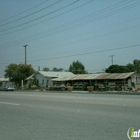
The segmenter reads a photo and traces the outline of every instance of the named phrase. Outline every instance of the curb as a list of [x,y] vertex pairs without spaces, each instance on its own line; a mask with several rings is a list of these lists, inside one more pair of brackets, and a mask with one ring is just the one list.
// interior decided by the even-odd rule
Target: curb
[[130,92],[126,91],[128,92],[122,91],[118,91],[120,92],[114,91],[95,91],[91,92],[87,91],[52,91],[42,90],[44,91],[36,90],[17,90],[15,91],[24,92],[36,92],[51,93],[70,93],[75,94],[73,93],[78,94],[108,94],[112,95],[110,94],[115,95],[140,95],[140,92]]

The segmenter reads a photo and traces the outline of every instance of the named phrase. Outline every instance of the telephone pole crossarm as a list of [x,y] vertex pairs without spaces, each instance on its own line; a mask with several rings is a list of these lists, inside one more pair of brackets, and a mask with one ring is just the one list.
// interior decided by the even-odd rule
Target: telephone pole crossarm
[[108,56],[111,57],[112,64],[113,66],[113,57],[116,55],[112,55]]

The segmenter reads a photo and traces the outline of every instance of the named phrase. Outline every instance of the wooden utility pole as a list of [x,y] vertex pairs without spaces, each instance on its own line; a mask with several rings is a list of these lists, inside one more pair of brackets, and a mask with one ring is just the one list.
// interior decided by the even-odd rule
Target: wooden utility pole
[[25,47],[25,64],[26,66],[26,61],[27,57],[26,59],[27,56],[26,51],[26,47],[29,45],[25,45],[22,47]]
[[116,55],[110,55],[112,64],[113,66],[113,57]]

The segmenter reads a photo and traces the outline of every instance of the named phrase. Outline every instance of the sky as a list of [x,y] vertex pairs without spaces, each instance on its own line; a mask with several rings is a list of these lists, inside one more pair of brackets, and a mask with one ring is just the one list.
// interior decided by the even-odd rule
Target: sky
[[41,70],[45,67],[52,69],[55,67],[68,70],[71,63],[78,60],[84,64],[86,70],[90,73],[102,72],[112,64],[112,54],[113,56],[113,64],[126,65],[133,62],[134,59],[140,59],[140,0],[0,0],[0,76],[4,76],[4,71],[8,65],[12,63],[21,64],[25,64],[25,50],[24,45],[27,45],[27,64],[31,64],[34,69],[37,70],[39,66]]

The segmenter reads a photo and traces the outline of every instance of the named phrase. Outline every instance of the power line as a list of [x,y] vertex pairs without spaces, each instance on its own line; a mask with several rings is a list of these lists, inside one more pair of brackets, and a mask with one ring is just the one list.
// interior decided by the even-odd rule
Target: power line
[[[55,32],[54,31],[51,35],[64,31],[69,29],[76,28],[78,26],[79,28],[79,24],[73,27],[69,27],[68,29],[65,29]],[[62,28],[64,26],[60,25],[62,26],[57,27],[58,28]],[[47,33],[49,37],[50,33],[48,33],[49,31],[48,29]],[[27,38],[29,41],[29,37],[28,37],[24,38],[25,40]],[[112,13],[108,15],[108,16],[112,15]],[[89,21],[86,21],[86,23],[89,23]],[[50,31],[55,29],[56,27],[52,29]],[[37,35],[41,34],[39,33],[37,34],[35,35]],[[131,8],[130,6],[129,8]],[[120,11],[119,10],[119,12],[120,12]],[[116,13],[115,12],[115,14],[116,14]],[[105,17],[106,17],[106,16],[105,15]],[[99,19],[98,18],[98,20],[99,20]],[[95,21],[95,20],[94,19],[94,21]],[[69,24],[69,23],[68,22],[68,24]]]
[[[60,14],[50,18],[46,20],[42,21],[38,23],[36,23],[26,27],[13,31],[6,33],[0,34],[0,36],[12,33],[26,29],[37,25],[40,24],[41,24],[50,20],[58,17],[68,13],[72,11],[82,7],[82,6],[86,6],[85,5],[90,3],[94,1],[95,0],[91,0],[91,1],[85,3],[72,9]],[[12,29],[12,28],[11,27],[11,29]]]
[[[97,37],[104,36],[104,35],[111,35],[112,33],[116,33],[116,31],[115,32],[110,32],[106,34],[100,35],[99,36],[96,36],[91,38],[86,38],[84,40],[83,39],[81,41],[74,41],[73,43],[69,43],[67,44],[68,47],[69,45],[77,43],[82,41],[86,41],[90,39],[91,40],[92,39],[93,40],[93,38],[97,38]],[[117,31],[117,33],[126,30],[126,29],[132,29],[130,27],[127,28],[122,30],[122,29],[120,31]],[[111,43],[111,44],[107,44],[107,47],[108,45],[114,45],[114,43]],[[70,51],[65,51],[65,52],[59,52],[59,53],[65,53]],[[35,52],[37,51],[38,52],[38,50],[35,51],[32,51],[33,54]],[[104,45],[96,46],[96,47],[104,46]],[[44,48],[47,49],[47,48],[52,48],[52,47],[47,47],[47,48]],[[71,50],[75,52],[76,50]],[[56,47],[53,47],[53,48],[56,48],[57,46]],[[115,43],[115,44],[118,44],[118,43]],[[85,49],[84,47],[83,49]],[[44,49],[42,49],[44,51]],[[17,53],[17,51],[15,53]],[[61,47],[62,47],[62,44]],[[76,49],[79,50],[79,49]],[[65,44],[63,46],[65,45]],[[86,48],[87,49],[87,47]],[[58,46],[59,47],[59,46]],[[91,47],[90,47],[91,48]]]
[[[85,49],[87,50],[88,48],[93,48],[94,47],[95,48],[95,47],[98,47],[98,48],[102,46],[104,46],[106,48],[106,46],[112,46],[112,45],[118,44],[118,43],[110,43],[110,44],[106,44],[106,45],[92,46],[92,47],[80,48],[80,50]],[[65,53],[66,54],[66,52],[76,52],[76,50],[71,50],[71,51],[62,51],[62,52],[57,51],[57,55],[58,53],[60,54],[60,53]],[[35,52],[39,52],[40,51],[40,49],[39,50],[31,51],[30,53],[34,53],[35,54]],[[69,42],[67,46],[71,45]],[[109,35],[114,32],[109,33]],[[87,41],[87,39],[83,39]],[[123,42],[119,42],[119,44]],[[90,38],[90,39],[93,39],[93,38]],[[74,44],[75,42],[71,44]],[[52,48],[52,47],[49,47],[49,48]],[[77,52],[79,49],[77,49]],[[81,41],[79,41],[81,43]],[[42,49],[44,51],[44,49]],[[55,54],[54,52],[53,54]],[[103,34],[106,35],[106,34]],[[62,45],[60,46],[61,47]],[[48,47],[46,48],[47,49]],[[17,51],[16,51],[17,54]],[[47,53],[50,54],[50,53]],[[129,28],[129,27],[128,27]],[[117,32],[118,32],[118,31]],[[98,37],[98,36],[97,36]],[[94,37],[95,38],[95,37]],[[83,40],[82,40],[83,41]],[[76,42],[77,43],[77,42]],[[58,46],[59,47],[59,46]],[[54,47],[53,47],[54,48]],[[15,52],[15,51],[14,51]],[[51,53],[52,54],[52,53]],[[47,55],[47,54],[46,54]]]
[[27,22],[25,22],[19,25],[11,27],[6,29],[0,30],[0,32],[6,31],[12,29],[16,28],[29,23],[32,22],[33,22],[40,19],[52,14],[57,12],[61,10],[74,4],[80,1],[78,0],[75,1],[65,6],[51,12],[40,17],[34,19]]
[[[65,44],[60,46],[61,47],[64,46],[68,45],[66,46],[68,46],[72,44],[79,43],[84,42],[82,41],[87,41],[92,39],[92,41],[95,37],[96,38],[106,35],[112,35],[110,34],[121,32],[127,29],[132,29],[129,27],[127,28],[122,30],[122,29],[118,31],[106,33],[102,35],[97,36],[89,38],[81,39],[79,42],[79,40],[72,43],[68,43],[65,45]],[[59,46],[57,47],[58,46],[54,47],[52,48],[58,48]],[[48,47],[45,49],[51,48],[53,47]],[[36,52],[37,51],[32,51],[32,53]],[[67,53],[65,52],[59,52],[60,53]],[[88,47],[84,48],[84,49],[88,49],[86,48]],[[43,49],[42,49],[43,51],[45,50]],[[75,51],[77,50],[72,50]],[[103,46],[102,44],[101,46]],[[69,52],[68,50],[67,52]],[[99,47],[99,46],[98,45],[98,47]],[[90,48],[91,48],[91,47],[90,46]],[[41,49],[40,48],[40,50],[41,50]],[[78,48],[78,50],[79,50],[79,49]],[[58,52],[57,52],[57,53],[58,53]]]
[[[75,44],[75,43],[81,42],[81,41],[87,41],[87,40],[90,40],[94,38],[100,37],[105,35],[111,35],[112,33],[118,33],[118,32],[121,32],[132,28],[135,27],[134,25],[133,27],[128,27],[124,29],[122,29],[118,31],[115,31],[115,32],[109,32],[109,33],[106,33],[102,35],[99,35],[99,36],[95,36],[91,38],[86,38],[84,40],[82,39],[81,41],[78,40],[78,41],[75,41],[73,43],[68,43],[68,45],[67,46],[71,45],[71,44]],[[47,49],[47,48],[52,48],[52,47],[48,47],[46,48]],[[33,53],[37,51],[32,51]],[[64,52],[59,52],[59,53],[64,53]],[[73,51],[76,51],[76,50],[73,50]],[[112,43],[110,45],[112,45]],[[98,48],[99,46],[97,46]],[[61,47],[62,47],[62,44]],[[103,45],[100,45],[103,46]],[[65,45],[65,44],[63,46]],[[53,47],[53,48],[55,48]],[[87,49],[87,47],[86,48]],[[17,51],[16,52],[17,53]],[[108,44],[109,45],[109,44]],[[59,46],[58,47],[59,47]],[[90,48],[91,48],[91,47]],[[44,50],[44,49],[43,49]]]
[[46,10],[46,8],[49,8],[61,2],[62,1],[64,0],[60,0],[52,4],[50,4],[50,5],[43,8],[39,10],[27,15],[13,21],[5,23],[0,25],[0,27],[3,26],[10,24],[23,19],[33,15],[40,12],[44,10]]
[[[61,32],[72,29],[73,28],[79,27],[80,25],[81,24],[77,24],[77,25],[69,27],[63,29],[62,27],[63,26],[57,27],[59,30],[57,31],[55,31],[51,33],[51,30],[54,30],[54,28],[50,30],[47,31],[47,35],[48,33],[47,37],[48,36]],[[34,34],[34,38],[32,40],[33,40],[37,38],[38,39],[40,38],[36,35],[40,35],[40,33],[35,35]],[[108,16],[112,15],[112,13],[110,13],[110,14],[105,16],[105,17]],[[32,39],[30,39],[28,38],[30,37],[25,37],[27,38],[23,38],[26,39],[30,40]],[[86,21],[86,24],[90,22],[88,21]],[[62,28],[61,31],[59,28]],[[43,37],[44,39],[44,34]],[[99,20],[98,18],[97,20]],[[119,12],[120,12],[120,11],[119,10]],[[113,14],[114,14],[114,13],[113,12]],[[115,14],[116,14],[116,13],[115,12]],[[50,32],[49,33],[49,31],[50,31]],[[35,36],[36,36],[37,37],[35,37]]]
[[12,16],[8,18],[4,19],[0,21],[1,22],[8,20],[15,17],[27,12],[43,4],[47,2],[48,0],[45,1],[33,7],[26,10],[22,12]]
[[[103,18],[116,14],[119,12],[121,12],[125,10],[121,10],[119,11],[115,12],[117,13],[113,12],[112,12],[106,15],[101,16],[103,17],[98,17],[94,19],[89,20],[81,22],[82,23],[76,23],[75,25],[71,25],[67,27],[65,24],[66,27],[62,27],[65,25],[61,25],[60,27],[57,28],[57,26],[55,30],[55,28],[50,30],[51,31],[47,31],[49,37],[50,36],[61,32],[62,34],[62,32],[76,28],[86,24],[88,24],[94,21],[94,22]],[[138,6],[138,4],[135,4],[135,6]],[[128,7],[129,9],[133,7]],[[42,35],[44,36],[43,33]]]
[[[125,0],[124,1],[118,3],[103,9],[93,13],[89,15],[88,15],[76,20],[74,20],[63,25],[60,25],[62,26],[66,25],[65,26],[68,24],[70,24],[77,21],[78,23],[78,21],[83,19],[84,20],[86,19],[84,18],[89,18],[95,15],[96,17],[98,13],[99,14],[103,14],[102,13],[104,14],[105,10],[107,12],[111,10],[109,9],[113,9],[113,11],[115,7],[119,7],[120,9],[120,6],[124,5],[125,3],[124,2],[126,1],[127,3],[126,4],[129,3],[129,2]],[[1,30],[0,31],[1,32],[12,29],[16,28],[20,26],[22,26],[31,22],[39,19],[45,16],[42,16],[40,17],[35,19],[28,22],[23,23],[19,25],[15,26],[12,27],[7,29]],[[35,26],[36,25],[47,21],[56,17],[58,17],[56,16],[52,18],[50,18],[42,22],[40,22],[36,24],[26,27],[22,29],[16,30],[17,31],[25,29],[29,27]],[[138,3],[135,3],[135,6],[138,6]],[[121,4],[122,2],[123,4]],[[44,15],[46,16],[48,15]],[[4,35],[3,33],[2,35]]]
[[[122,29],[120,31],[117,31],[117,32],[123,31],[127,29],[132,29],[130,27],[128,27],[122,30]],[[79,42],[79,41],[75,41],[75,42],[70,44],[69,42],[68,45],[70,45]],[[86,41],[90,39],[87,38],[83,40],[83,39],[80,42],[86,40]],[[109,32],[109,33],[106,33],[110,35],[111,34],[114,33],[114,32]],[[107,34],[99,35],[99,37]],[[95,37],[89,38],[92,39],[95,38],[96,36]],[[32,51],[33,53],[37,51]],[[64,52],[59,52],[59,53],[64,53]],[[100,45],[103,46],[103,45]],[[75,50],[72,50],[75,51]],[[49,48],[47,47],[47,48]],[[116,32],[115,32],[116,33]],[[98,37],[98,36],[97,37]],[[111,44],[112,45],[112,44]],[[62,45],[61,46],[62,46]],[[99,46],[98,47],[99,47]],[[54,47],[53,47],[54,48]],[[17,52],[17,51],[16,51]]]
[[37,61],[48,60],[57,59],[69,57],[77,56],[86,55],[99,53],[103,52],[107,52],[110,51],[123,49],[132,48],[140,46],[140,44],[135,44],[137,45],[133,45],[121,47],[110,49],[102,50],[91,52],[81,53],[69,55],[63,56],[54,57],[50,58],[43,59],[33,60],[27,61],[30,62]]
[[[33,62],[47,60],[57,59],[66,58],[70,57],[77,56],[87,55],[100,53],[105,52],[116,50],[124,49],[137,47],[140,46],[140,44],[135,44],[137,45],[132,45],[128,46],[120,47],[112,49],[101,50],[92,52],[82,53],[75,54],[63,56],[54,57],[50,58],[43,59],[33,60],[27,61],[29,62]],[[15,62],[18,63],[22,63],[20,62]],[[2,63],[5,64],[7,63]]]

